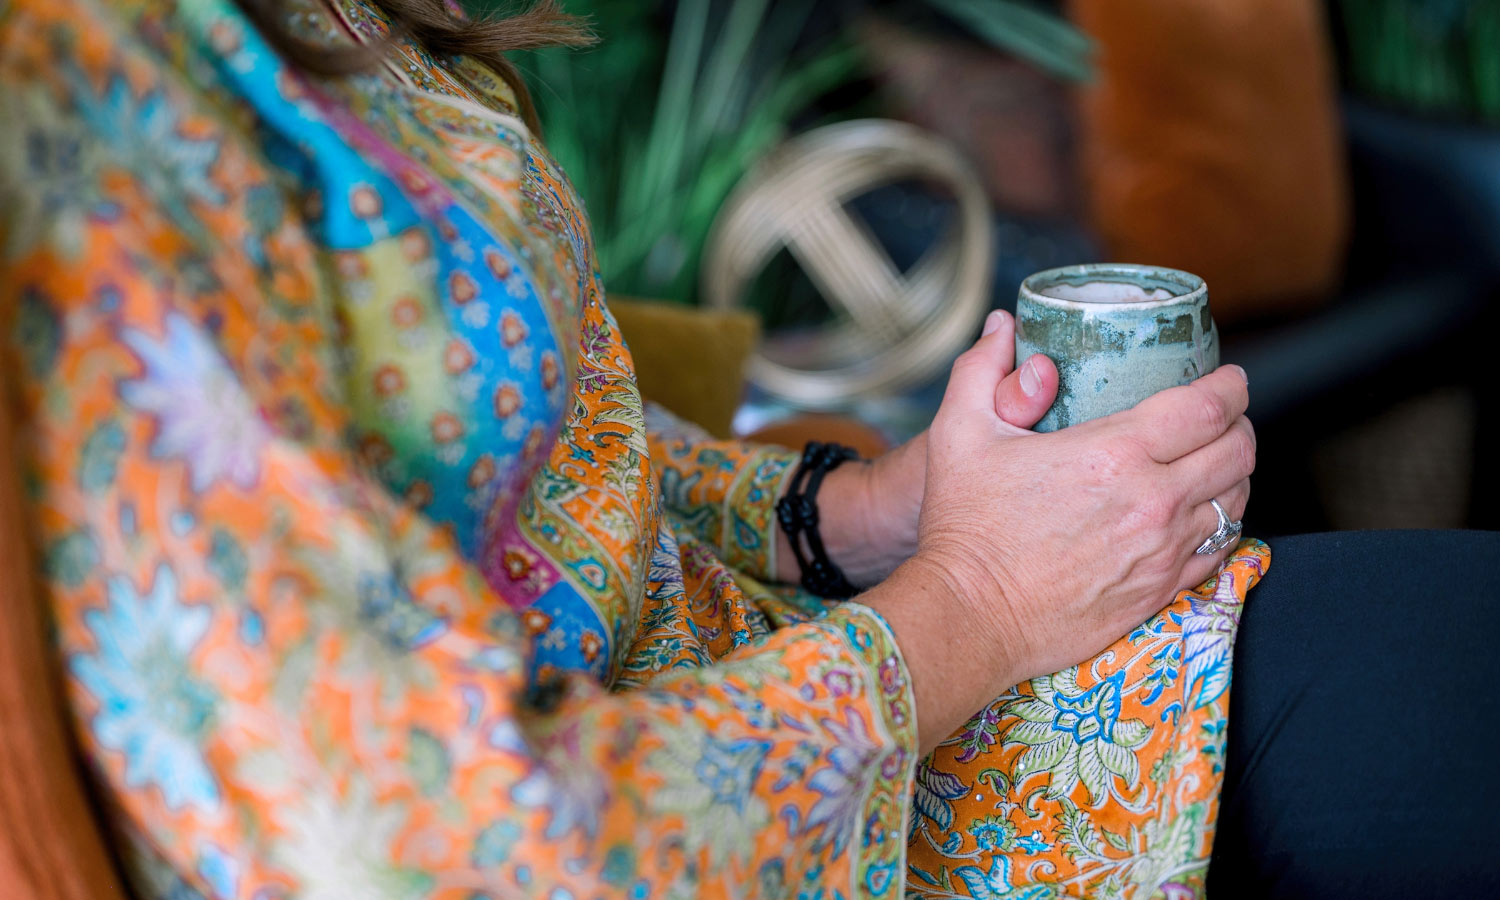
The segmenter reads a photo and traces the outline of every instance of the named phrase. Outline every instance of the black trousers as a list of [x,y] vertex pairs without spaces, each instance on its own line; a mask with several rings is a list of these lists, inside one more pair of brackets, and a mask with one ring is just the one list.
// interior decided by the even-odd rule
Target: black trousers
[[1271,541],[1273,560],[1268,576],[1249,596],[1235,650],[1225,788],[1207,887],[1210,898],[1500,898],[1500,548],[1500,533],[1407,531],[1311,535]]

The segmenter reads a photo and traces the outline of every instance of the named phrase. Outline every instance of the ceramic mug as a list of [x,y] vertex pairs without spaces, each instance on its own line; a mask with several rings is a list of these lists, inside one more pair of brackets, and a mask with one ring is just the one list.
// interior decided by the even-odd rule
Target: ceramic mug
[[1035,430],[1048,432],[1127,409],[1161,390],[1191,382],[1217,368],[1220,354],[1218,332],[1211,316],[1206,285],[1200,277],[1177,270],[1133,264],[1086,264],[1034,273],[1021,284],[1016,313],[1016,364],[1041,352],[1056,362],[1060,378],[1057,399]]

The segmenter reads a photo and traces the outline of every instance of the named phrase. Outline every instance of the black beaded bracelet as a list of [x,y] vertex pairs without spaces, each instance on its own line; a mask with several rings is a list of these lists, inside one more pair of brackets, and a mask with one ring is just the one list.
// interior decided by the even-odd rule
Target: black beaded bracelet
[[[819,519],[816,496],[824,476],[845,462],[859,457],[853,449],[834,443],[823,443],[814,441],[807,444],[785,495],[777,504],[778,521],[792,548],[799,567],[802,587],[814,595],[832,599],[842,599],[854,596],[857,590],[828,556],[819,531]],[[806,550],[802,545],[805,536]]]

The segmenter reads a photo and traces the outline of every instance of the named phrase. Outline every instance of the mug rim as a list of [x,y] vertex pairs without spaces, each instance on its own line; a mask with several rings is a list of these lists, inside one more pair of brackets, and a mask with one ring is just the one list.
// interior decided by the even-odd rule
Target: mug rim
[[[1132,263],[1086,263],[1049,269],[1034,273],[1023,280],[1020,286],[1020,299],[1044,305],[1078,311],[1100,312],[1105,309],[1122,311],[1143,310],[1198,302],[1207,294],[1206,282],[1200,276],[1181,270],[1166,267]],[[1112,281],[1140,286],[1152,280],[1182,287],[1184,292],[1167,298],[1132,301],[1099,301],[1064,299],[1040,293],[1045,287],[1074,280]]]

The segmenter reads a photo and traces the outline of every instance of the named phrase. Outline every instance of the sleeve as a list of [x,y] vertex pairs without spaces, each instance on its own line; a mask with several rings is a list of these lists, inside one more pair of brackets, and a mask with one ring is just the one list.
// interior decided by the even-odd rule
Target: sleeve
[[[540,692],[527,689],[524,629],[440,530],[393,498],[347,454],[332,325],[320,307],[309,247],[289,214],[264,245],[272,263],[260,269],[203,235],[233,233],[235,247],[249,243],[246,191],[217,184],[219,174],[253,172],[257,161],[214,137],[216,120],[168,121],[139,141],[191,136],[193,154],[94,146],[62,194],[24,168],[40,156],[0,152],[0,190],[21,203],[0,205],[2,361],[18,383],[17,414],[69,697],[84,753],[103,787],[140,883],[154,896],[365,898],[816,896],[899,896],[916,737],[909,678],[887,627],[875,613],[852,604],[743,648],[718,665],[655,681],[650,689],[612,695],[584,676]],[[0,63],[10,142],[79,149],[79,121]],[[693,497],[744,518],[772,487],[788,464],[784,456],[745,450],[729,468],[764,470],[745,479],[721,471]],[[124,165],[201,165],[200,195],[160,198],[182,175],[161,169],[143,178]],[[143,97],[141,71],[105,84],[120,104]],[[171,96],[155,96],[153,117],[169,115]]]
[[648,443],[654,472],[661,487],[663,506],[678,526],[712,545],[721,559],[732,568],[759,579],[775,580],[777,523],[775,507],[797,467],[801,453],[786,448],[713,438],[697,427],[679,419],[657,404],[647,404]]

